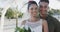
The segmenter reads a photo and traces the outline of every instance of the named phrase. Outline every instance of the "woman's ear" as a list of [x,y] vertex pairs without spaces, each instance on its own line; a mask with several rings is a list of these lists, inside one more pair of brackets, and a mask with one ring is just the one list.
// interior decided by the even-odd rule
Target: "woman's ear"
[[50,8],[49,6],[47,12],[49,12]]

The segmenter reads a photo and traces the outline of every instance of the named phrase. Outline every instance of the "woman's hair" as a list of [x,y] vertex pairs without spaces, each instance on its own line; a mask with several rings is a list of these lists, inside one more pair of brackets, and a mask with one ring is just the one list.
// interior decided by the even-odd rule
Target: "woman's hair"
[[33,4],[37,4],[36,5],[38,4],[34,1],[29,1],[28,4],[28,9],[29,11],[29,7]]

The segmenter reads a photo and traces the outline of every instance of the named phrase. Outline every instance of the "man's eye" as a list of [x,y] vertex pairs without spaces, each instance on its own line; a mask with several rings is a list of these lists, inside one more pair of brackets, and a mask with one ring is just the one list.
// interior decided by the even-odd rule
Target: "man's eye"
[[47,6],[43,6],[46,8],[47,8]]

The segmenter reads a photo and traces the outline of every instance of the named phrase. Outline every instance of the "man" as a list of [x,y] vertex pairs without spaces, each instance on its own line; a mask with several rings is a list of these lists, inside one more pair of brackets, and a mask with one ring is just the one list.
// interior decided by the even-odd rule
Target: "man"
[[49,0],[40,0],[39,5],[39,9],[41,18],[47,20],[49,32],[60,32],[60,25],[59,21],[55,18],[47,14],[48,7],[49,3]]

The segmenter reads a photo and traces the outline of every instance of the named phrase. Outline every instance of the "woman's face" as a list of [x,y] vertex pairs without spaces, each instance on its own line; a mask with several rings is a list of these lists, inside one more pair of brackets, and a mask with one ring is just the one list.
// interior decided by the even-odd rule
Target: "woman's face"
[[29,8],[29,12],[30,16],[35,17],[37,17],[38,11],[38,6],[35,4],[31,4]]

